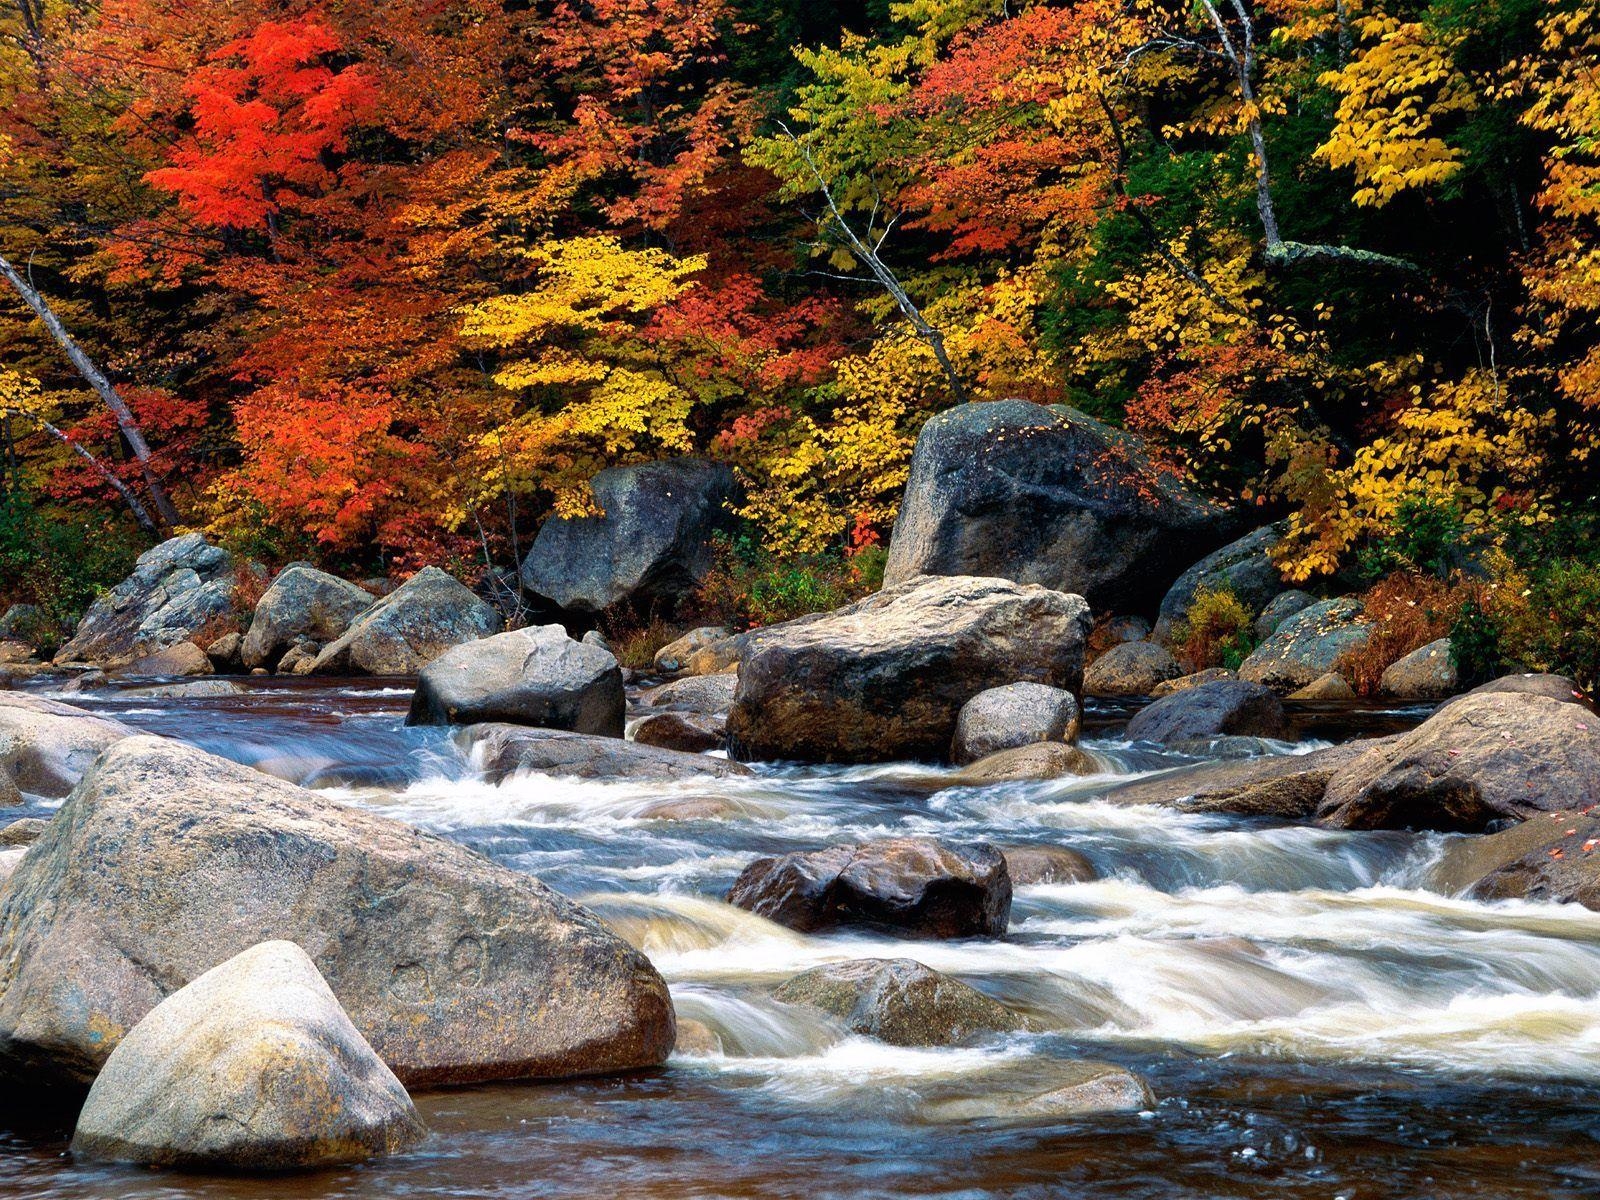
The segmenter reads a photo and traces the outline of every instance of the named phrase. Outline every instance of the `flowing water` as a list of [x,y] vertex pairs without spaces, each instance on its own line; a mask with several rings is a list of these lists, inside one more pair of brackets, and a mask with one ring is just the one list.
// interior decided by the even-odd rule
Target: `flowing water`
[[[675,785],[579,782],[531,775],[486,785],[441,732],[404,728],[404,688],[272,680],[237,697],[175,700],[112,694],[72,700],[449,836],[582,900],[648,953],[670,983],[679,1014],[712,1027],[723,1052],[676,1056],[660,1071],[623,1079],[452,1090],[416,1097],[435,1136],[418,1151],[362,1168],[280,1180],[211,1179],[77,1164],[65,1152],[66,1128],[0,1129],[0,1198],[607,1197],[1073,1197],[1564,1198],[1600,1194],[1600,915],[1574,907],[1451,900],[1424,887],[1446,839],[1438,835],[1350,834],[1105,802],[1111,784],[1192,761],[1125,744],[1117,735],[1127,712],[1095,711],[1084,739],[1106,772],[1068,781],[957,789],[928,767],[765,768],[754,778]],[[1077,848],[1097,866],[1098,882],[1018,888],[1008,937],[998,942],[909,943],[864,934],[798,935],[719,901],[739,870],[758,855],[905,833]],[[817,963],[856,957],[911,957],[974,985],[1030,1017],[1031,1030],[962,1049],[902,1049],[874,1043],[769,998],[773,985]],[[1158,1103],[1139,1115],[1020,1121],[1015,1112],[1082,1056],[1121,1063],[1147,1079]],[[1270,747],[1285,753],[1414,722],[1421,713],[1325,711],[1305,721],[1306,742]],[[733,818],[682,822],[640,819],[637,812],[663,795],[716,796],[737,806]]]

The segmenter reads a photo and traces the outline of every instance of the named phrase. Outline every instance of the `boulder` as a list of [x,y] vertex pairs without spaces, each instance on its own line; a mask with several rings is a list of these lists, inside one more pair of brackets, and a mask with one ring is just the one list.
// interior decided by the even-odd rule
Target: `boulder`
[[1070,742],[1076,739],[1080,721],[1080,709],[1076,699],[1069,690],[1036,683],[1018,683],[988,689],[972,697],[959,710],[950,756],[956,764],[969,764],[999,751],[1037,742]]
[[1357,699],[1357,694],[1345,678],[1336,672],[1330,672],[1317,678],[1307,685],[1289,693],[1287,699],[1299,702],[1323,702],[1352,701]]
[[1033,845],[1007,845],[1002,849],[1014,887],[1048,884],[1068,884],[1096,880],[1099,874],[1087,857],[1066,847]]
[[1302,688],[1335,669],[1341,657],[1364,646],[1372,632],[1372,624],[1358,620],[1363,610],[1361,603],[1353,598],[1339,598],[1314,604],[1287,618],[1274,633],[1261,643],[1239,668],[1238,677],[1244,681],[1263,684],[1282,694]]
[[241,657],[244,635],[236,630],[225,634],[211,642],[205,649],[214,669],[221,672],[234,672],[240,670],[243,666]]
[[21,818],[0,826],[0,848],[7,848],[30,845],[39,838],[48,826],[48,820],[40,818]]
[[1280,592],[1262,608],[1253,625],[1257,640],[1264,640],[1272,635],[1290,617],[1317,603],[1317,598],[1304,591],[1290,590]]
[[906,490],[891,542],[885,576],[888,588],[923,575],[991,576],[1082,595],[1098,610],[1135,611],[1152,608],[1197,551],[1206,552],[1225,541],[1232,525],[1226,511],[1186,490],[1174,476],[1153,466],[1140,440],[1069,408],[1009,400],[959,405],[925,423],[913,453]]
[[1154,804],[1169,805],[1199,813],[1219,813],[1297,821],[1309,819],[1315,812],[1333,775],[1356,759],[1393,739],[1361,739],[1305,754],[1259,756],[1243,760],[1206,763],[1137,780],[1109,791],[1104,799],[1114,803],[1132,805]]
[[1080,597],[994,578],[926,577],[904,582],[832,613],[770,628],[758,649],[740,664],[735,702],[729,718],[730,746],[743,758],[854,762],[942,758],[948,753],[961,707],[979,691],[1016,682],[1040,683],[1075,692],[1079,691],[1089,609]]
[[1154,633],[1157,641],[1170,642],[1175,627],[1185,620],[1190,606],[1201,590],[1231,591],[1248,610],[1259,613],[1282,589],[1282,579],[1270,555],[1282,540],[1282,526],[1272,525],[1259,528],[1209,554],[1179,576],[1161,601]]
[[342,635],[324,647],[314,661],[313,674],[414,675],[451,647],[499,633],[502,623],[496,610],[444,571],[428,566],[365,610]]
[[1468,694],[1473,695],[1503,693],[1540,695],[1563,702],[1576,703],[1593,711],[1595,706],[1575,681],[1569,677],[1550,674],[1525,673],[1508,675],[1492,680],[1472,689]]
[[287,649],[304,642],[323,646],[343,636],[354,620],[375,603],[373,595],[356,585],[305,564],[293,564],[281,572],[257,603],[250,627],[240,649],[240,659],[245,668],[274,667]]
[[590,482],[601,515],[574,518],[554,517],[544,523],[522,565],[520,578],[524,589],[564,610],[595,615],[621,606],[671,608],[700,585],[714,562],[713,535],[732,526],[736,483],[730,466],[700,459],[684,458],[603,470]]
[[749,776],[749,768],[726,759],[646,745],[617,738],[496,723],[468,726],[456,736],[489,783],[499,783],[518,773],[529,772],[555,776],[608,780],[671,780]]
[[192,641],[183,641],[165,649],[136,660],[117,673],[123,677],[144,678],[186,677],[212,674],[214,668],[209,656]]
[[216,698],[243,694],[245,689],[230,680],[209,678],[182,683],[173,683],[123,688],[117,694],[122,697],[180,698]]
[[1092,696],[1149,696],[1158,685],[1184,675],[1183,669],[1172,655],[1163,647],[1151,642],[1125,642],[1112,647],[1089,664],[1084,673],[1084,692]]
[[1048,780],[1070,775],[1092,775],[1105,768],[1094,757],[1077,746],[1059,742],[1035,742],[1025,745],[998,751],[969,764],[959,771],[940,778],[943,787],[982,786],[999,783]]
[[1513,899],[1577,904],[1600,911],[1600,818],[1580,812],[1557,812],[1533,818],[1491,835],[1466,837],[1451,842],[1428,874],[1426,885],[1441,892],[1483,900]]
[[683,821],[723,820],[749,816],[749,811],[735,800],[721,796],[690,796],[678,798],[668,798],[652,801],[628,814],[637,819]]
[[738,681],[732,674],[717,674],[684,678],[651,689],[642,695],[641,702],[649,707],[680,709],[703,714],[726,714],[733,707]]
[[978,1119],[1005,1123],[1058,1122],[1094,1115],[1140,1112],[1155,1108],[1156,1100],[1143,1080],[1116,1064],[1087,1060],[1053,1062],[1043,1071],[1030,1071],[1034,1087],[1020,1096],[993,1089],[980,1096],[939,1101],[925,1106],[924,1113],[930,1120],[970,1122]]
[[1458,678],[1449,638],[1442,638],[1425,645],[1400,658],[1385,669],[1380,679],[1379,690],[1382,695],[1400,699],[1438,699],[1449,696],[1457,690]]
[[728,902],[803,933],[848,926],[873,928],[907,936],[927,938],[1002,937],[1008,922],[1013,890],[1003,854],[987,842],[959,846],[924,837],[904,837],[857,845],[846,845],[759,859],[747,866],[731,887]]
[[1291,731],[1282,702],[1273,691],[1263,685],[1230,680],[1204,684],[1154,701],[1131,718],[1126,733],[1128,739],[1170,744],[1224,736],[1283,738]]
[[1441,709],[1412,731],[1366,753],[1333,776],[1318,809],[1318,822],[1331,827],[1357,829],[1402,828],[1473,832],[1501,820],[1523,820],[1545,812],[1583,810],[1600,803],[1600,718],[1579,706],[1537,695],[1510,693],[1489,693],[1463,697]]
[[186,641],[217,620],[231,615],[235,588],[234,566],[230,555],[197,533],[169,539],[140,556],[131,574],[108,593],[96,600],[82,618],[73,637],[56,651],[56,663],[92,662],[105,666],[120,666]]
[[422,669],[406,723],[414,725],[435,725],[504,722],[621,738],[626,704],[621,671],[610,651],[572,640],[559,624],[510,631],[450,648]]
[[726,721],[724,716],[668,711],[648,715],[637,722],[629,731],[629,735],[636,744],[692,753],[722,749],[726,741]]
[[12,776],[9,769],[0,768],[0,808],[13,807],[19,806],[26,802]]
[[656,1065],[673,1046],[673,1014],[666,986],[647,959],[610,933],[593,915],[526,874],[500,866],[462,846],[172,741],[138,735],[123,739],[102,755],[31,849],[0,899],[0,1075],[33,1088],[87,1086],[120,1040],[165,997],[241,951],[265,940],[293,940],[308,952],[362,1035],[408,1086],[602,1074]]
[[35,650],[43,649],[53,646],[60,633],[58,625],[36,604],[12,604],[0,617],[0,641],[13,641],[22,643]]
[[774,997],[784,1003],[812,1008],[837,1018],[853,1033],[898,1046],[955,1046],[989,1035],[1021,1029],[1024,1023],[1003,1005],[971,987],[909,959],[864,959],[826,964],[793,977],[775,989]]
[[10,668],[23,666],[36,663],[37,661],[33,647],[24,642],[13,640],[0,640],[0,666]]
[[398,1151],[420,1141],[427,1132],[403,1086],[362,1037],[305,951],[288,941],[267,941],[240,953],[166,997],[121,1039],[95,1080],[79,1116],[72,1143],[73,1153],[102,1160],[178,1168],[271,1172],[347,1164]]
[[1152,628],[1149,621],[1140,616],[1117,616],[1109,619],[1095,630],[1092,639],[1108,645],[1124,642],[1148,641],[1151,635]]
[[27,847],[0,848],[0,889],[3,889],[6,884],[21,864],[28,851]]
[[1212,682],[1237,680],[1236,672],[1222,667],[1214,667],[1167,680],[1157,685],[1149,694],[1154,698],[1159,698]]
[[52,798],[66,795],[104,749],[135,732],[130,727],[75,706],[26,694],[0,692],[0,775],[8,776],[20,790]]
[[[275,673],[286,676],[304,676],[312,673],[322,648],[313,643],[297,643],[284,652],[278,660]],[[253,668],[251,673],[260,672],[265,673],[265,668]]]
[[720,626],[707,626],[694,629],[659,649],[653,658],[656,670],[669,673],[682,671],[688,667],[690,659],[695,653],[730,637],[730,631]]
[[679,1018],[677,1024],[677,1038],[674,1053],[696,1057],[705,1057],[723,1054],[724,1048],[721,1036],[707,1024],[691,1018]]

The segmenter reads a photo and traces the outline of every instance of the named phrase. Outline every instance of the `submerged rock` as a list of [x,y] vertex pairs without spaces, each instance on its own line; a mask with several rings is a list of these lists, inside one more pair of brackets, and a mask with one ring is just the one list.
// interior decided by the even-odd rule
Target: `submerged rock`
[[67,704],[26,694],[0,692],[0,773],[8,776],[19,790],[52,798],[66,795],[104,749],[133,734],[134,730],[122,723]]
[[1268,687],[1236,680],[1207,683],[1154,701],[1129,720],[1127,738],[1171,744],[1223,736],[1282,738],[1291,730],[1282,702]]
[[250,626],[238,652],[244,668],[275,667],[286,650],[303,642],[323,646],[340,638],[349,628],[352,622],[375,603],[375,596],[356,585],[305,564],[293,564],[281,572],[257,603]]
[[1091,755],[1077,746],[1059,742],[1037,742],[995,752],[942,779],[942,785],[947,787],[988,785],[997,783],[1055,779],[1069,775],[1087,775],[1096,773],[1103,768]]
[[207,542],[203,536],[195,532],[168,540],[140,555],[131,574],[89,607],[72,638],[55,653],[56,663],[91,662],[105,666],[121,666],[186,641],[214,621],[231,615],[235,586],[233,562],[228,552]]
[[832,613],[765,629],[766,639],[740,665],[735,703],[729,718],[730,744],[742,758],[856,762],[943,758],[948,754],[962,704],[988,688],[1019,682],[1041,683],[1074,692],[1079,691],[1089,612],[1082,598],[993,578],[915,578]]
[[744,776],[751,773],[743,764],[702,754],[687,753],[615,738],[502,724],[485,724],[466,727],[456,737],[481,768],[488,782],[498,783],[521,771],[585,779],[666,780]]
[[502,622],[496,610],[444,571],[428,566],[355,617],[345,633],[324,647],[317,656],[311,671],[317,674],[361,674],[383,676],[413,676],[451,647],[499,633]]
[[909,959],[863,959],[823,965],[791,978],[773,993],[783,1003],[807,1006],[839,1019],[851,1032],[898,1046],[953,1046],[987,1035],[1021,1029],[1024,1023],[1003,1005],[971,987]]
[[272,940],[249,949],[206,972],[162,1001],[120,1041],[93,1084],[78,1120],[71,1149],[87,1157],[152,1166],[270,1172],[347,1164],[398,1151],[420,1141],[427,1133],[404,1087],[353,1025],[313,963],[297,944]]
[[1080,709],[1076,697],[1066,689],[1035,683],[1017,683],[985,690],[972,697],[959,710],[950,756],[956,764],[969,764],[1000,751],[1037,742],[1070,742],[1076,739],[1080,721]]
[[1317,813],[1319,823],[1337,828],[1363,829],[1402,828],[1475,832],[1498,820],[1522,820],[1550,811],[1579,811],[1600,803],[1600,719],[1580,706],[1532,694],[1488,693],[1463,697],[1443,707],[1414,730],[1360,757],[1333,776]]
[[610,651],[572,640],[561,626],[555,624],[506,632],[451,648],[422,668],[407,720],[410,725],[469,724],[503,722],[621,738],[626,704],[621,670]]
[[927,421],[916,442],[905,493],[891,542],[884,583],[890,588],[921,575],[998,577],[1081,595],[1098,610],[1135,611],[1152,608],[1183,568],[1227,538],[1232,518],[1222,509],[1188,491],[1173,475],[1152,465],[1140,439],[1067,407],[1008,400],[958,405]]
[[924,837],[903,837],[856,845],[846,845],[755,860],[741,873],[727,896],[729,903],[805,933],[847,926],[864,926],[924,938],[1000,937],[1006,932],[1013,890],[1003,854],[987,842],[960,846]]
[[454,843],[174,742],[136,735],[111,746],[82,780],[1,894],[0,1075],[31,1088],[87,1086],[123,1036],[162,1000],[218,963],[264,940],[293,940],[308,952],[357,1027],[402,1081],[419,1086],[599,1074],[658,1064],[672,1049],[673,1017],[666,986],[647,959],[610,933],[592,914],[523,873],[504,868]]
[[1360,602],[1352,598],[1339,598],[1310,605],[1286,619],[1273,634],[1264,640],[1239,668],[1238,676],[1243,681],[1263,684],[1279,692],[1291,692],[1302,688],[1335,669],[1341,657],[1364,646],[1372,634],[1373,625],[1360,619],[1363,610]]
[[1156,1102],[1147,1084],[1132,1073],[1114,1064],[1089,1060],[1059,1061],[1051,1063],[1045,1075],[1045,1090],[1016,1094],[997,1090],[987,1095],[935,1102],[924,1107],[929,1119],[949,1121],[986,1120],[1007,1123],[1056,1121],[1092,1115],[1141,1112],[1153,1108]]
[[1112,647],[1089,664],[1084,674],[1084,692],[1091,696],[1143,696],[1152,694],[1159,685],[1182,676],[1183,669],[1169,651],[1153,642],[1123,642]]
[[523,588],[565,610],[594,615],[623,605],[671,607],[701,584],[713,563],[713,535],[734,523],[730,503],[737,491],[731,467],[693,457],[602,470],[590,482],[601,515],[574,518],[554,517],[543,524],[520,570]]
[[1028,845],[1002,847],[1013,885],[1065,884],[1089,881],[1099,878],[1099,874],[1086,856],[1069,848],[1057,846]]

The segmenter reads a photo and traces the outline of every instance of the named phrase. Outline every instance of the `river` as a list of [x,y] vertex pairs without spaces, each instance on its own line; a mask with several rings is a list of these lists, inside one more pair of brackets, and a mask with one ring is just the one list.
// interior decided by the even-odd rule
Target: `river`
[[[675,1055],[663,1070],[631,1078],[420,1093],[415,1099],[434,1136],[417,1151],[355,1169],[282,1179],[213,1179],[75,1163],[66,1152],[67,1128],[0,1129],[0,1197],[121,1200],[484,1197],[922,1197],[1311,1198],[1558,1198],[1600,1196],[1600,915],[1577,907],[1450,900],[1422,886],[1447,841],[1440,835],[1339,832],[1104,802],[1111,784],[1192,761],[1122,742],[1123,709],[1091,707],[1083,743],[1105,763],[1105,774],[1064,781],[950,789],[927,767],[763,767],[755,778],[647,786],[523,777],[487,786],[440,731],[404,728],[408,689],[370,683],[272,680],[224,698],[63,697],[451,837],[586,902],[648,953],[671,985],[679,1016],[700,1019],[722,1038],[722,1054]],[[906,833],[1076,848],[1099,869],[1098,882],[1018,888],[1008,937],[998,942],[908,943],[871,935],[797,935],[718,901],[741,868],[761,854]],[[965,1049],[898,1049],[856,1037],[768,998],[773,985],[821,961],[907,956],[968,982],[1029,1016],[1033,1030]],[[1039,1124],[1010,1117],[1079,1057],[1116,1061],[1145,1077],[1159,1101],[1146,1113]],[[1413,725],[1424,710],[1315,712],[1288,754],[1352,735]],[[662,794],[718,795],[740,806],[737,819],[666,822],[633,815]]]

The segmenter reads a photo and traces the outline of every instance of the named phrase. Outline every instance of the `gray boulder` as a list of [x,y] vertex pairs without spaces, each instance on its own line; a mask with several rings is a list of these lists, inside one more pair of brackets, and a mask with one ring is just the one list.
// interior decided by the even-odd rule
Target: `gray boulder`
[[408,725],[433,725],[505,722],[621,738],[626,704],[621,669],[609,651],[570,639],[562,626],[555,624],[507,632],[450,648],[422,669],[407,720]]
[[1541,695],[1559,701],[1578,704],[1593,711],[1594,705],[1574,679],[1569,677],[1550,674],[1523,673],[1508,675],[1492,680],[1472,689],[1468,694],[1472,695],[1504,693]]
[[221,635],[204,648],[215,670],[223,672],[237,672],[242,666],[241,654],[243,643],[243,634],[236,630]]
[[960,846],[925,837],[904,837],[857,845],[846,845],[759,859],[745,868],[728,893],[727,902],[804,933],[849,926],[873,928],[907,936],[926,938],[1002,937],[1008,923],[1013,891],[1004,855],[986,842]]
[[135,732],[130,727],[75,706],[22,693],[0,692],[0,774],[9,777],[22,791],[53,798],[69,793],[103,750]]
[[156,678],[197,676],[213,674],[214,668],[209,656],[192,641],[183,641],[160,651],[137,659],[117,673],[120,677],[137,678]]
[[1312,818],[1333,776],[1354,761],[1393,739],[1358,739],[1351,742],[1302,755],[1265,755],[1231,761],[1210,762],[1137,780],[1112,789],[1105,797],[1110,802],[1129,805],[1172,805],[1188,811],[1278,818],[1282,820],[1301,821]]
[[748,768],[729,760],[637,743],[616,738],[496,723],[468,726],[455,736],[488,781],[496,784],[518,773],[529,772],[556,776],[592,779],[663,780],[739,777],[751,774]]
[[592,914],[523,873],[501,867],[464,847],[178,743],[136,735],[104,752],[18,867],[0,901],[0,1077],[33,1088],[87,1086],[123,1037],[161,1001],[219,963],[264,940],[293,940],[307,951],[363,1036],[408,1086],[600,1074],[656,1065],[672,1050],[673,1016],[666,986],[647,960],[608,931]]
[[694,629],[669,643],[656,652],[653,662],[656,670],[664,672],[678,672],[686,669],[693,655],[702,650],[729,637],[731,633],[723,626],[706,626]]
[[1414,730],[1363,755],[1332,777],[1318,810],[1318,823],[1337,828],[1361,829],[1402,828],[1473,832],[1501,820],[1525,820],[1543,813],[1585,810],[1600,803],[1600,719],[1583,707],[1538,695],[1510,693],[1489,693],[1462,697],[1441,708]]
[[1000,751],[1036,742],[1071,742],[1076,738],[1080,721],[1080,707],[1074,695],[1069,690],[1036,683],[1018,683],[988,689],[972,697],[960,708],[950,756],[955,763],[965,765]]
[[1282,738],[1291,730],[1283,704],[1273,690],[1258,684],[1227,680],[1208,683],[1158,699],[1137,713],[1129,722],[1126,733],[1130,739],[1171,744],[1227,736]]
[[1084,674],[1084,692],[1092,696],[1143,696],[1152,694],[1157,687],[1184,674],[1183,669],[1170,652],[1163,647],[1152,642],[1134,641],[1114,645],[1089,664]]
[[1509,899],[1577,904],[1600,911],[1600,818],[1581,812],[1555,812],[1547,818],[1529,820],[1493,834],[1453,840],[1430,871],[1425,885],[1443,893],[1491,901]]
[[727,465],[699,459],[684,458],[603,470],[590,483],[602,515],[577,518],[553,517],[542,526],[521,568],[521,584],[527,591],[569,611],[593,614],[625,605],[671,607],[697,587],[713,564],[713,534],[732,525],[730,503],[736,495],[734,475]]
[[1082,595],[1098,610],[1125,611],[1152,608],[1196,553],[1208,551],[1226,540],[1232,523],[1225,510],[1187,491],[1172,475],[1153,467],[1140,440],[1069,408],[1008,400],[956,406],[927,421],[916,443],[906,490],[891,542],[884,583],[891,587],[922,575],[991,576]]
[[1439,699],[1450,695],[1457,690],[1458,674],[1452,659],[1450,638],[1441,638],[1404,656],[1385,669],[1380,679],[1379,690],[1384,695],[1402,699]]
[[1161,601],[1154,636],[1159,641],[1170,641],[1175,627],[1186,619],[1190,606],[1201,589],[1231,591],[1250,612],[1260,612],[1282,589],[1282,579],[1269,554],[1282,540],[1282,527],[1273,525],[1259,528],[1204,557],[1178,577]]
[[496,610],[444,571],[428,566],[362,612],[342,635],[324,647],[317,656],[311,669],[315,674],[359,674],[383,676],[413,676],[451,647],[499,633],[503,622]]
[[257,603],[251,624],[240,648],[240,659],[245,668],[274,667],[287,649],[301,643],[325,645],[341,637],[357,617],[376,602],[374,596],[356,585],[305,564],[294,564],[282,571]]
[[190,639],[213,622],[231,615],[235,589],[234,566],[230,555],[195,533],[167,540],[139,557],[131,574],[88,608],[73,637],[56,651],[56,663],[92,662],[105,666],[120,666]]
[[1364,647],[1372,632],[1372,624],[1360,620],[1363,605],[1353,598],[1338,598],[1316,603],[1287,618],[1242,664],[1238,673],[1241,680],[1265,685],[1279,692],[1291,692],[1302,688],[1335,669],[1343,654]]
[[306,953],[294,943],[269,940],[209,970],[162,1001],[122,1039],[95,1080],[78,1119],[71,1149],[86,1157],[151,1166],[267,1172],[328,1167],[399,1151],[421,1140],[427,1133],[404,1087],[357,1030]]
[[823,965],[791,978],[774,991],[775,998],[785,1003],[812,1008],[836,1018],[851,1032],[897,1046],[952,1046],[970,1042],[987,1035],[1021,1029],[1024,1023],[1003,1005],[969,986],[909,959],[861,959]]
[[706,714],[726,714],[733,706],[738,684],[737,677],[731,673],[688,677],[650,689],[641,696],[642,703],[653,708],[671,708]]
[[1279,592],[1261,610],[1255,621],[1254,628],[1257,639],[1264,640],[1272,635],[1290,617],[1317,603],[1316,597],[1304,591],[1290,590]]
[[1080,776],[1094,774],[1104,769],[1103,765],[1079,747],[1062,742],[1035,742],[998,751],[971,763],[958,772],[939,778],[943,787],[982,786],[1000,783],[1054,779],[1070,775]]
[[726,742],[726,718],[720,715],[666,711],[646,715],[629,729],[629,738],[639,745],[657,747],[689,753],[700,753],[723,748]]
[[902,583],[832,613],[768,628],[765,640],[740,665],[735,702],[729,718],[730,744],[742,758],[859,762],[900,759],[941,759],[948,753],[961,707],[980,691],[1020,681],[1079,692],[1089,609],[1080,597],[994,578],[924,577]]

